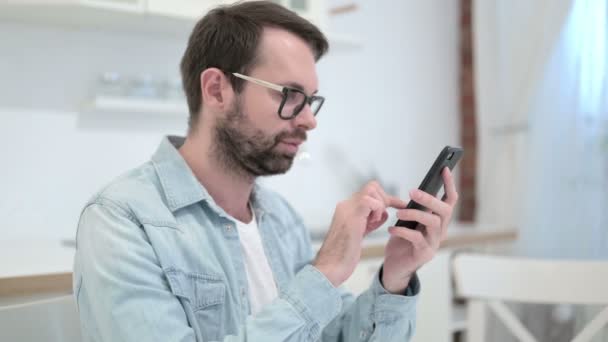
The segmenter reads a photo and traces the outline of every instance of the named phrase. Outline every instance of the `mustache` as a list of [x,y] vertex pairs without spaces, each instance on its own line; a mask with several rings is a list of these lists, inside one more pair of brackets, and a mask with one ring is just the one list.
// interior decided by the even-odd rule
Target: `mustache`
[[304,141],[308,140],[307,139],[307,134],[305,130],[303,129],[296,129],[295,131],[291,132],[282,132],[278,134],[275,138],[275,144],[278,144],[281,140],[288,139],[296,139]]

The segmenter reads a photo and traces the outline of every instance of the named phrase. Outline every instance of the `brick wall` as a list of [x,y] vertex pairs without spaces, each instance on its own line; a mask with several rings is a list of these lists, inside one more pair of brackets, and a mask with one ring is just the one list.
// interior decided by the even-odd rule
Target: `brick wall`
[[473,220],[475,216],[476,202],[476,173],[477,151],[476,114],[474,80],[473,48],[472,5],[473,0],[460,0],[460,19],[459,23],[460,31],[460,109],[461,131],[461,143],[465,152],[463,158],[460,163],[459,194],[460,201],[458,216],[460,221],[469,222]]

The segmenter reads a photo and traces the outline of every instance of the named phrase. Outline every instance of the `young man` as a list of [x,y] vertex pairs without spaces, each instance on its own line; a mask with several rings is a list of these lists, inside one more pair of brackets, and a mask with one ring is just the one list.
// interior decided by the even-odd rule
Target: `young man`
[[[306,139],[307,131],[314,129],[324,99],[316,94],[318,86],[315,64],[329,46],[323,34],[312,24],[272,2],[247,2],[214,9],[196,24],[180,65],[190,112],[188,137],[166,137],[150,161],[116,180],[93,197],[82,212],[78,228],[74,278],[74,292],[78,303],[84,340],[95,341],[406,341],[414,334],[415,304],[420,285],[414,272],[434,256],[448,224],[457,196],[449,169],[443,172],[447,195],[445,202],[422,192],[412,192],[412,197],[432,211],[403,210],[407,203],[386,194],[377,182],[372,182],[338,205],[322,247],[314,259],[308,233],[299,217],[282,197],[255,184],[256,177],[284,173],[290,168],[299,146]],[[350,276],[359,261],[363,237],[386,222],[388,207],[398,208],[399,219],[419,221],[420,230],[390,227],[391,236],[386,248],[384,264],[369,289],[356,299],[339,286]]]

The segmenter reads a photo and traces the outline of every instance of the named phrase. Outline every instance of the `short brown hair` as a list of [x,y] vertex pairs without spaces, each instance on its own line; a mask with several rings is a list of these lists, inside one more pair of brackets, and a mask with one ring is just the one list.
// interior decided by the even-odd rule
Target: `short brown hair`
[[236,92],[241,92],[243,85],[243,80],[235,77],[230,73],[235,72],[246,74],[256,65],[257,51],[263,28],[268,27],[275,27],[284,29],[300,37],[309,44],[317,61],[327,52],[329,45],[325,36],[317,27],[297,14],[271,1],[247,1],[231,5],[217,7],[206,14],[195,26],[189,38],[188,44],[180,64],[183,87],[187,100],[190,114],[189,123],[190,130],[196,124],[202,103],[200,80],[200,74],[208,68],[214,67],[221,70],[228,75],[232,86]]

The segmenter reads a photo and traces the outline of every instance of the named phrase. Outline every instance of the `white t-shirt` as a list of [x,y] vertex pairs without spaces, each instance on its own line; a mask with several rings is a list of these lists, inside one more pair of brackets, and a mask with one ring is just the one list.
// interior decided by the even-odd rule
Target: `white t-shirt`
[[247,276],[249,288],[249,297],[251,314],[256,315],[264,306],[272,301],[278,296],[277,289],[273,274],[266,256],[256,220],[255,215],[252,209],[252,219],[250,223],[244,223],[235,219],[236,224],[239,234]]

